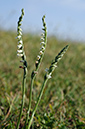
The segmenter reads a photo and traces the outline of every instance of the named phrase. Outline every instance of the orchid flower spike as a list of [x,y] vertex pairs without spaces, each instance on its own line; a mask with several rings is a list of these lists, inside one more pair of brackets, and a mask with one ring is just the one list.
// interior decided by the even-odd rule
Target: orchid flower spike
[[26,70],[27,72],[27,65],[26,56],[24,50],[23,42],[22,39],[22,35],[21,22],[23,18],[24,14],[24,9],[20,10],[22,11],[22,13],[20,17],[19,18],[17,29],[17,37],[18,41],[17,48],[17,56],[21,57],[21,61],[19,61],[23,63],[23,66],[21,67],[20,65],[20,68],[22,68],[26,71],[24,72],[27,73]]

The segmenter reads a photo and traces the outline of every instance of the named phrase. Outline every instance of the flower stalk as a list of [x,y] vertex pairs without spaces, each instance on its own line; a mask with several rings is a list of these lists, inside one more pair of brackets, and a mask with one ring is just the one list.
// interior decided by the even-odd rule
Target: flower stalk
[[18,48],[17,52],[17,56],[21,57],[20,63],[21,61],[23,63],[21,67],[20,65],[19,68],[22,68],[24,71],[23,76],[22,89],[22,100],[20,112],[17,124],[16,129],[19,129],[20,121],[22,115],[24,103],[25,95],[25,89],[26,81],[27,69],[27,65],[26,56],[24,50],[23,42],[22,39],[22,35],[21,22],[23,18],[24,14],[24,9],[20,10],[22,11],[22,13],[20,17],[19,18],[17,30],[17,37],[18,41],[17,50]]
[[41,35],[41,41],[40,45],[41,45],[40,51],[37,57],[37,59],[35,63],[36,68],[33,72],[32,70],[31,79],[31,83],[30,92],[29,101],[29,105],[26,118],[25,125],[24,129],[26,129],[26,126],[28,122],[29,118],[29,116],[31,108],[32,94],[33,85],[34,81],[35,78],[37,73],[38,73],[38,70],[39,68],[44,55],[45,50],[47,42],[47,29],[45,21],[45,14],[42,18],[43,26],[42,31],[43,29],[43,33]]
[[57,64],[63,56],[68,48],[68,46],[69,45],[65,46],[55,58],[54,62],[53,60],[49,68],[48,70],[47,68],[47,71],[44,77],[44,82],[43,82],[39,96],[37,100],[37,102],[33,111],[30,119],[28,125],[27,129],[30,129],[33,119],[33,118],[38,107],[40,101],[43,94],[44,89],[48,80],[49,79],[50,79],[53,72],[57,66]]

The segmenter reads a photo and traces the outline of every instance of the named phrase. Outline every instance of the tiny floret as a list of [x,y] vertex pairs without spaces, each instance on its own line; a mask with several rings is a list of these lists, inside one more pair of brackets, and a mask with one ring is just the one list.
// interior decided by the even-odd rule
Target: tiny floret
[[27,66],[26,55],[25,55],[23,43],[22,38],[22,29],[20,28],[21,26],[21,22],[24,14],[24,10],[22,8],[22,13],[20,17],[19,18],[17,30],[17,35],[18,43],[17,48],[18,48],[17,52],[17,56],[21,57],[22,58],[20,62],[23,62],[23,66],[21,67],[25,68],[25,74],[27,74],[26,70],[27,72]]
[[22,40],[21,40],[17,42],[19,43],[17,44],[23,44]]
[[51,74],[47,74],[47,78],[50,79],[51,78]]
[[17,56],[22,57],[23,57],[23,54],[18,53]]
[[44,40],[43,36],[41,39],[42,40]]
[[17,50],[18,53],[23,53],[23,50]]
[[44,33],[42,33],[41,36],[44,36]]
[[44,54],[42,53],[44,52],[40,51],[40,55]]
[[20,35],[22,35],[22,32],[20,31],[17,33]]
[[18,35],[17,38],[20,39],[21,39],[21,35]]
[[39,60],[41,58],[38,54],[37,59]]
[[45,50],[45,47],[43,46],[39,49],[41,50]]
[[22,45],[20,44],[16,46],[19,48],[17,49],[21,49],[22,47]]
[[45,43],[46,42],[41,42],[40,45],[44,45]]

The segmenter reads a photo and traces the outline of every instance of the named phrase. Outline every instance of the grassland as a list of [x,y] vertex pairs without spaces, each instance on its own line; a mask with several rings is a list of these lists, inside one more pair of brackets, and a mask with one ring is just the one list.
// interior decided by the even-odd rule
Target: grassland
[[[35,104],[43,81],[43,77],[45,73],[45,69],[48,68],[51,62],[58,53],[65,45],[69,44],[69,48],[63,58],[58,64],[58,66],[52,76],[52,79],[49,80],[44,91],[44,93],[38,109],[35,115],[33,124],[32,125],[32,129],[65,129],[85,129],[85,44],[72,42],[60,41],[56,39],[56,38],[52,36],[53,37],[48,37],[48,42],[45,54],[40,70],[34,83],[33,93],[32,110]],[[18,118],[21,100],[21,94],[22,76],[22,72],[23,72],[19,67],[20,63],[16,53],[17,49],[17,43],[16,34],[12,32],[8,32],[0,31],[0,128],[3,129],[14,129],[16,125],[16,122]],[[28,63],[28,72],[26,88],[26,96],[25,105],[23,111],[23,115],[21,120],[20,129],[22,129],[24,124],[24,121],[29,102],[30,77],[31,75],[32,70],[34,70],[35,66],[36,57],[38,54],[40,46],[40,37],[29,34],[24,34],[23,37],[24,44]]]

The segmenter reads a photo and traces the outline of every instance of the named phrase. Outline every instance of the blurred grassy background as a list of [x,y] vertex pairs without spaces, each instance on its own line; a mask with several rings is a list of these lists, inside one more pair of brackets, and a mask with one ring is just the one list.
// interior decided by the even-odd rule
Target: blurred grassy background
[[[66,45],[68,44],[69,48],[63,58],[58,64],[58,66],[52,76],[52,79],[49,80],[44,91],[44,93],[38,109],[35,115],[33,124],[34,128],[35,129],[57,129],[55,128],[64,129],[72,128],[74,129],[78,128],[79,129],[85,129],[85,44],[75,42],[58,40],[54,36],[50,36],[49,38],[48,36],[48,41],[46,50],[44,58],[40,68],[40,70],[34,83],[32,108],[32,110],[34,106],[40,90],[42,82],[43,82],[43,77],[45,73],[45,69],[48,68],[51,62],[62,48]],[[0,127],[9,129],[15,127],[17,119],[18,118],[21,99],[21,89],[23,73],[23,70],[19,68],[20,63],[16,53],[17,53],[17,42],[16,35],[15,33],[10,31],[8,32],[0,31],[0,124],[1,122]],[[39,52],[40,44],[40,37],[36,35],[28,34],[24,34],[23,37],[24,44],[28,63],[28,72],[26,90],[26,98],[23,115],[21,121],[20,128],[22,128],[24,123],[24,120],[29,102],[28,96],[29,98],[30,80],[31,73],[35,68],[35,64],[36,58]]]

